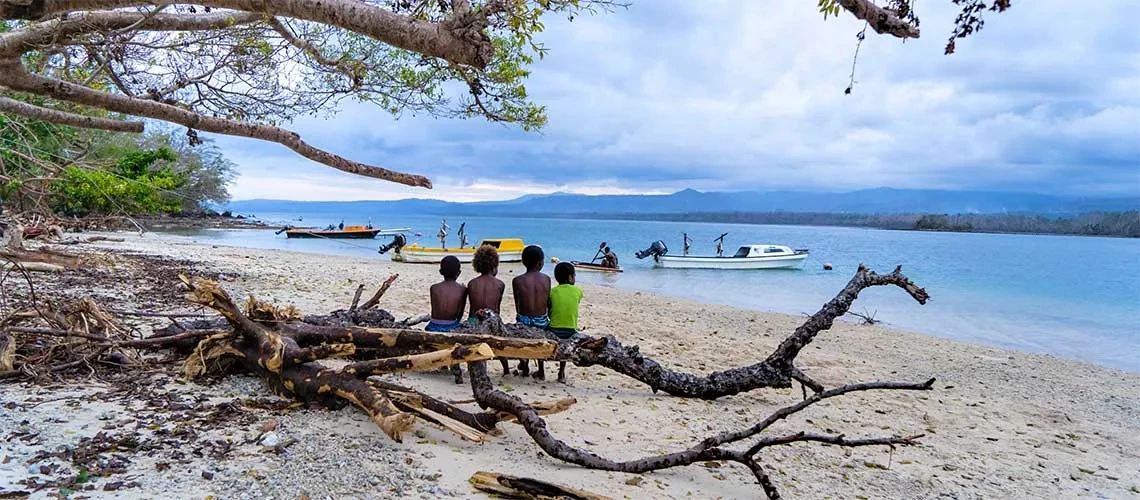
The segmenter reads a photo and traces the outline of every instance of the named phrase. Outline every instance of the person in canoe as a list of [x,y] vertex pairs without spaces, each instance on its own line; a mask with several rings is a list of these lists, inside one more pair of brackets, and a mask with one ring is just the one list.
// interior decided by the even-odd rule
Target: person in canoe
[[[443,276],[443,281],[430,286],[431,318],[424,329],[430,332],[450,332],[460,326],[468,296],[468,288],[457,281],[461,271],[460,261],[454,256],[446,256],[441,260],[439,273]],[[457,364],[450,367],[450,371],[455,377],[455,382],[459,384],[463,383],[461,367]]]
[[[538,245],[529,245],[522,251],[522,261],[526,269],[525,273],[512,279],[512,288],[516,310],[516,322],[520,324],[545,329],[549,329],[549,297],[551,286],[551,278],[542,272],[545,258],[543,250]],[[529,361],[524,359],[519,361],[516,373],[521,376],[529,376]],[[538,371],[534,374],[534,378],[541,380],[545,379],[544,366],[543,360],[537,361]]]
[[618,256],[612,251],[610,247],[606,246],[603,251],[603,255],[601,265],[608,268],[613,268],[615,269],[619,267]]

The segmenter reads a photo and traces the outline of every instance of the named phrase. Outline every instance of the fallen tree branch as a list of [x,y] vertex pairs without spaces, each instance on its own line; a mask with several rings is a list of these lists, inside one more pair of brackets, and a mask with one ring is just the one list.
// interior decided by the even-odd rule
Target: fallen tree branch
[[[759,423],[747,429],[710,437],[685,450],[627,461],[617,462],[569,445],[553,436],[549,431],[545,422],[534,409],[517,398],[494,388],[487,373],[486,361],[468,363],[473,393],[480,405],[515,415],[531,437],[546,453],[557,459],[589,468],[617,472],[640,473],[715,460],[726,460],[741,463],[752,471],[770,499],[779,498],[779,493],[755,458],[755,454],[769,446],[797,441],[829,441],[814,434],[800,434],[793,438],[762,438],[746,451],[737,451],[721,447],[755,436],[775,423],[820,401],[852,392],[872,390],[931,390],[934,378],[924,383],[874,382],[846,385],[816,394],[799,403],[778,410]],[[889,437],[848,440],[840,436],[830,438],[829,443],[842,446],[903,445],[913,444],[918,436]]]
[[399,274],[392,274],[384,281],[372,297],[369,298],[361,307],[361,309],[366,310],[370,309],[376,306],[385,293],[386,293],[393,283],[398,278]]
[[613,500],[608,497],[573,488],[535,479],[507,475],[494,472],[478,471],[468,480],[476,489],[508,498],[529,499],[549,499],[553,498],[571,500]]

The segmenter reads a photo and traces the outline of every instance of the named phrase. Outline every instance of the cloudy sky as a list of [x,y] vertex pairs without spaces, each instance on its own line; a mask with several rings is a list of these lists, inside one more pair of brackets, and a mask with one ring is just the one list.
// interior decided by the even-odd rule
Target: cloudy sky
[[585,193],[662,193],[691,187],[702,190],[783,189],[838,191],[875,187],[1014,190],[1089,195],[1140,195],[1140,34],[1134,27],[1135,0],[1019,0],[1009,12],[990,16],[982,32],[958,44],[958,54],[942,56],[955,8],[948,0],[918,1],[923,38],[905,42],[869,33],[860,50],[853,94],[844,96],[860,23],[847,15],[823,21],[813,0],[742,1],[738,0],[636,0],[628,10],[573,20],[550,18],[541,39],[552,52],[534,67],[528,89],[536,101],[548,107],[549,126],[538,134],[480,120],[437,120],[421,117],[395,118],[367,105],[345,104],[333,119],[298,118],[291,127],[312,143],[352,159],[430,177],[437,187],[430,191],[343,174],[300,157],[285,148],[250,140],[213,136],[240,169],[232,192],[235,199],[357,200],[432,197],[458,201],[500,199],[562,190]]

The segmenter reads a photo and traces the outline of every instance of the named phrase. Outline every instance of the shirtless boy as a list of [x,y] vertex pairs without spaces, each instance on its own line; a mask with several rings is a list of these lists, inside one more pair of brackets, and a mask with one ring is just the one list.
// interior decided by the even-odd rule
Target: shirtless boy
[[[516,310],[516,322],[525,325],[545,329],[549,327],[548,307],[551,282],[550,277],[541,272],[545,259],[543,250],[539,246],[532,245],[525,247],[522,253],[522,260],[526,269],[525,273],[516,277],[512,281],[512,288]],[[529,374],[529,361],[520,359],[516,373],[525,376]],[[537,361],[538,371],[534,374],[535,378],[541,380],[545,378],[543,361]]]
[[[461,269],[460,263],[455,256],[445,256],[440,263],[440,273],[444,280],[430,287],[431,311],[431,318],[425,328],[426,331],[437,332],[450,332],[460,325],[467,299],[468,291],[465,286],[457,282]],[[457,384],[463,383],[461,367],[457,363],[450,368]]]
[[[470,305],[469,322],[476,322],[474,314],[483,309],[489,309],[500,315],[500,309],[506,283],[496,278],[499,264],[499,256],[496,248],[489,245],[482,245],[476,251],[473,257],[472,264],[474,268],[480,275],[468,282],[467,286]],[[509,373],[509,366],[506,358],[499,358],[505,374]]]

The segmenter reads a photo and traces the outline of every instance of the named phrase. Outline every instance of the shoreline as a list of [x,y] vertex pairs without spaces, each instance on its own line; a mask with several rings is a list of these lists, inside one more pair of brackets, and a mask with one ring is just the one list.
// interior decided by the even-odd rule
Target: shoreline
[[[785,495],[792,497],[926,498],[949,492],[961,497],[1020,497],[1129,496],[1140,487],[1140,375],[1045,355],[1024,353],[873,326],[838,323],[801,354],[800,367],[827,386],[867,380],[938,380],[933,393],[869,393],[837,400],[780,425],[779,432],[836,430],[853,436],[925,433],[919,445],[895,450],[801,446],[774,449],[762,456]],[[433,484],[457,497],[484,498],[465,484],[475,470],[492,470],[551,481],[614,497],[753,498],[760,492],[749,472],[735,466],[682,468],[641,475],[600,472],[561,463],[544,456],[518,426],[504,425],[505,435],[483,445],[463,442],[427,424],[418,423],[416,437],[401,444],[388,442],[360,411],[300,410],[295,417],[282,417],[282,433],[314,440],[310,447],[320,448],[327,433],[341,440],[326,447],[333,460],[361,460],[341,457],[346,435],[367,438],[363,445],[377,456],[412,456],[423,475],[441,474]],[[578,398],[571,410],[547,418],[552,433],[568,442],[618,460],[682,448],[709,435],[750,425],[770,410],[800,400],[799,389],[756,391],[711,402],[686,400],[657,394],[629,379],[602,369],[568,367],[569,385],[494,374],[497,383],[524,399]],[[200,262],[234,297],[250,294],[315,313],[345,307],[357,283],[373,286],[393,272],[401,275],[379,306],[402,318],[428,310],[427,286],[439,279],[431,266],[406,266],[373,259],[186,242],[152,232],[141,237],[126,235],[126,242],[91,244],[112,252],[135,251]],[[798,316],[754,311],[587,284],[580,320],[588,334],[611,333],[674,369],[701,374],[755,362],[766,355],[804,319]],[[320,473],[304,466],[315,457],[299,454],[291,462],[270,457],[259,467],[265,480],[241,479],[266,484],[297,484],[287,476]],[[470,398],[470,388],[452,384],[448,375],[412,374],[399,380],[441,398]],[[371,496],[358,482],[341,486],[316,482],[308,494]],[[230,377],[219,384],[264,396],[268,391],[243,377]],[[189,477],[180,496],[217,489],[217,483]],[[508,263],[499,274],[505,282],[522,268]],[[502,316],[513,317],[509,286]],[[9,400],[11,385],[0,387],[2,399]],[[270,490],[284,498],[298,491]],[[465,266],[462,281],[474,276]]]
[[[1047,343],[1038,346],[1012,345],[1005,344],[999,339],[977,338],[981,328],[964,331],[939,332],[937,328],[914,327],[914,323],[926,323],[923,310],[920,306],[917,311],[904,313],[893,320],[877,319],[876,325],[897,331],[905,331],[945,340],[963,342],[967,344],[1003,349],[1026,354],[1040,355],[1059,360],[1086,363],[1098,367],[1120,370],[1126,373],[1140,374],[1140,358],[1130,366],[1124,366],[1103,360],[1082,359],[1081,353],[1072,353],[1068,356],[1050,351]],[[603,284],[595,282],[596,285],[632,293],[646,293],[683,300],[699,305],[722,306],[766,314],[777,314],[795,317],[814,312],[843,286],[839,284],[817,303],[812,303],[804,309],[769,307],[759,305],[743,304],[736,300],[695,296],[691,293],[670,291],[669,288],[655,289],[644,282],[633,282],[623,281],[622,284]],[[296,250],[271,248],[276,251],[300,253],[310,255],[362,258],[356,251],[335,251],[338,247],[332,246],[327,250]],[[268,248],[259,246],[246,246],[232,240],[221,242],[197,240],[197,244],[245,249]],[[172,231],[157,231],[159,235],[167,234],[186,239],[188,244],[199,235]],[[911,302],[904,296],[899,298],[903,305],[893,312],[900,313],[910,309]],[[355,248],[361,246],[360,240],[329,240]],[[849,314],[838,319],[844,323],[860,324],[860,320]],[[841,276],[844,285],[853,271],[833,271]],[[400,267],[408,267],[406,263],[394,264],[387,260],[376,259]],[[552,264],[547,263],[544,271],[551,274]],[[857,301],[851,312],[858,312],[860,303]],[[416,267],[425,267],[434,269],[432,264]],[[239,229],[260,229],[256,228],[234,228]],[[883,272],[889,269],[876,269]],[[1054,236],[1072,236],[1068,235],[1049,235]]]

